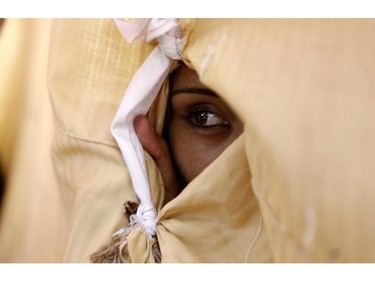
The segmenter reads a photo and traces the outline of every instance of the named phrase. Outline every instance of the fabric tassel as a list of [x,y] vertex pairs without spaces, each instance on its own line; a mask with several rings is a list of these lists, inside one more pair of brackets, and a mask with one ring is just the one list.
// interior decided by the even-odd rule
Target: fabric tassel
[[126,239],[127,238],[123,239],[119,237],[114,237],[111,242],[110,245],[102,250],[95,253],[90,257],[90,261],[94,263],[130,263],[131,261],[129,257],[129,253],[128,253],[126,245],[127,243]]
[[[112,239],[109,245],[103,248],[95,253],[90,257],[90,261],[94,263],[132,263],[129,253],[128,248],[127,236],[133,231],[137,228],[141,227],[141,223],[138,221],[134,221],[134,216],[137,212],[139,204],[135,202],[131,201],[127,201],[124,205],[125,211],[125,215],[130,222],[128,226],[119,230],[112,235]],[[155,263],[161,263],[161,254],[157,238],[158,237],[154,236],[150,239],[151,247],[151,252]]]
[[109,245],[105,247],[97,252],[91,255],[90,261],[94,263],[127,263],[131,262],[130,259],[127,247],[127,241],[126,237],[131,231],[137,227],[136,223],[132,222],[132,215],[136,214],[139,204],[132,201],[128,201],[124,203],[125,215],[130,222],[129,226],[121,229],[112,235],[112,239]]

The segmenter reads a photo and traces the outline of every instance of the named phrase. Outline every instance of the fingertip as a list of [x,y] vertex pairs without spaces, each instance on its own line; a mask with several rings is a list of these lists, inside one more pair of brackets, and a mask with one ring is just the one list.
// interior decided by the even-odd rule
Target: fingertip
[[144,122],[147,122],[147,118],[143,115],[140,115],[136,116],[133,122],[133,124],[135,128],[139,128]]
[[154,157],[159,157],[161,148],[159,142],[158,137],[150,122],[145,116],[141,115],[138,115],[134,120],[133,125],[134,123],[134,128],[142,145],[147,152],[149,153]]
[[149,134],[152,134],[154,130],[153,129],[148,119],[143,115],[139,115],[134,119],[133,124],[134,128],[136,132],[139,136],[143,137],[144,135],[149,136]]

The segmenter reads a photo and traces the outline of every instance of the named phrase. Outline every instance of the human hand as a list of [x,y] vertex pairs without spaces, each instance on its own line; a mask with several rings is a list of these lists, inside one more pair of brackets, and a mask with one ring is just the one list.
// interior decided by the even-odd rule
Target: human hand
[[152,157],[155,161],[161,173],[163,179],[165,190],[165,195],[164,199],[163,206],[174,198],[179,194],[181,188],[178,183],[176,173],[167,143],[163,138],[156,133],[149,121],[144,115],[140,115],[135,118],[134,123],[134,127],[140,141],[143,147]]

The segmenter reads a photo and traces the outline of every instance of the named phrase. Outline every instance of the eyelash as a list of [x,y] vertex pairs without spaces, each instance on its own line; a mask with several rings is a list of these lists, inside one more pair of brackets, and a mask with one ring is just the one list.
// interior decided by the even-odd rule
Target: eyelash
[[[204,106],[197,106],[199,107],[194,107],[188,111],[188,113],[184,118],[187,124],[191,126],[193,128],[197,128],[203,130],[211,130],[217,128],[229,128],[230,126],[229,122],[226,120],[219,114],[208,108]],[[200,125],[193,121],[193,118],[197,116],[202,114],[206,114],[206,116],[210,114],[218,117],[223,120],[224,123],[217,124],[213,125]]]

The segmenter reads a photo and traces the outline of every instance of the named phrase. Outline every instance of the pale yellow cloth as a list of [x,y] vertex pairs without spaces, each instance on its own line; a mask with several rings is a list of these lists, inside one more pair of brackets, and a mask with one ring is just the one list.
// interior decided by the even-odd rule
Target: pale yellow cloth
[[50,40],[51,20],[47,19],[6,19],[0,34],[0,152],[1,166],[4,170],[5,176],[5,192],[1,208],[0,229],[0,262],[61,262],[64,250],[65,234],[68,227],[67,222],[68,218],[66,210],[62,208],[60,191],[53,170],[51,155],[51,146],[54,129],[53,117],[47,90],[47,70]]
[[[63,261],[88,261],[90,254],[107,245],[112,233],[128,224],[123,215],[123,203],[129,200],[137,200],[132,189],[123,159],[110,133],[110,125],[130,78],[154,47],[140,41],[132,45],[125,42],[118,31],[112,20],[61,20],[56,23],[52,43],[49,78],[52,102],[56,114],[59,131],[54,146],[55,165],[66,196],[67,209],[72,210],[71,223]],[[170,262],[227,262],[270,261],[271,257],[265,242],[265,231],[260,228],[260,212],[250,185],[250,175],[244,157],[239,163],[238,176],[235,172],[237,166],[227,169],[228,158],[240,155],[244,156],[243,142],[239,140],[240,144],[234,147],[232,152],[220,161],[216,168],[207,174],[203,174],[187,187],[181,195],[160,211],[157,229],[163,261]],[[135,231],[129,238],[130,259],[135,262],[150,261],[144,231]],[[159,209],[164,191],[160,177],[152,160],[148,156],[148,166],[153,198]],[[163,93],[151,110],[150,118],[161,132],[168,93],[165,86]],[[193,22],[186,19],[183,24],[184,32],[188,33]],[[212,181],[212,173],[216,175],[218,171],[221,176]],[[258,242],[253,247],[254,239]]]
[[[226,100],[245,122],[245,133],[201,174],[175,199],[160,210],[157,230],[163,262],[312,262],[359,262],[375,261],[375,248],[372,241],[375,231],[372,219],[375,213],[374,201],[375,131],[373,106],[375,97],[375,57],[374,20],[314,19],[187,19],[182,22],[188,40],[182,54],[185,62],[197,71],[203,82]],[[88,262],[90,255],[108,244],[112,233],[128,223],[123,214],[123,202],[136,199],[123,159],[110,133],[110,125],[128,83],[153,46],[140,42],[130,45],[125,42],[110,19],[55,20],[52,40],[48,82],[58,130],[53,145],[54,164],[64,202],[57,207],[66,223],[60,226],[64,247],[53,259],[68,262]],[[136,229],[128,238],[131,259],[135,262],[150,261],[149,245],[143,232]],[[154,202],[159,208],[162,201],[163,187],[157,168],[150,157],[146,155]],[[160,131],[165,108],[166,87],[149,117]],[[38,233],[35,222],[29,232]],[[13,260],[21,255],[14,251]],[[29,261],[41,259],[29,256]],[[59,201],[54,196],[50,202]],[[33,200],[29,206],[36,206]]]
[[[246,150],[253,177],[253,187],[260,204],[275,261],[299,262],[303,261],[366,262],[375,262],[375,227],[373,220],[375,213],[375,125],[375,35],[375,19],[256,19],[250,20],[197,20],[186,54],[201,75],[203,82],[221,94],[245,121]],[[209,63],[202,63],[208,57]]]

